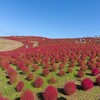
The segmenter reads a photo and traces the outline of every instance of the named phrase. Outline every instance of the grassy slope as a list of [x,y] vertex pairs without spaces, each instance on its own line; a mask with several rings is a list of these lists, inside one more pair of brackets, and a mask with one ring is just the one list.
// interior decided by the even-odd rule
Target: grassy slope
[[[57,75],[58,71],[54,72],[51,72],[50,75],[49,75],[46,77],[40,76],[43,77],[44,81],[45,81],[43,87],[41,88],[35,88],[33,85],[33,81],[29,81],[26,79],[27,75],[23,74],[20,73],[22,72],[18,70],[15,68],[17,67],[12,65],[12,68],[16,69],[19,73],[18,80],[23,80],[25,84],[25,86],[24,90],[29,89],[36,93],[38,93],[39,96],[39,93],[43,92],[47,85],[49,85],[48,81],[50,78],[51,77],[56,77],[57,81],[56,85],[55,83],[54,86],[58,88],[59,92],[59,100],[99,100],[100,94],[100,87],[98,86],[96,86],[92,89],[88,91],[87,92],[80,89],[77,89],[77,92],[74,94],[70,96],[68,96],[64,95],[62,88],[63,88],[65,83],[70,80],[73,80],[76,84],[80,86],[80,80],[81,80],[83,79],[78,79],[76,76],[78,68],[77,65],[74,69],[73,72],[62,77],[60,77]],[[6,74],[5,71],[0,68],[0,92],[2,92],[4,96],[10,98],[10,100],[15,100],[15,99],[20,97],[21,93],[16,92],[15,89],[16,84],[11,85],[9,84],[8,83],[9,79],[6,78]],[[85,72],[87,73],[84,78],[86,77],[90,77],[94,82],[95,80],[95,76],[89,75],[92,73],[90,72],[92,71],[88,70]],[[41,67],[40,65],[40,69],[34,73],[35,72],[33,72],[35,76],[35,78],[41,75],[42,72]],[[68,67],[65,67],[65,72],[67,68]],[[39,98],[36,99],[39,100],[39,99],[42,100]],[[32,67],[31,70],[33,70]]]

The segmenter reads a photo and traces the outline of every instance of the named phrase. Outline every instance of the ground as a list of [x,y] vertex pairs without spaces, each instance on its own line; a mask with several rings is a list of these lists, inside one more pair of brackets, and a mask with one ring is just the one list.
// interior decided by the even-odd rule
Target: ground
[[19,42],[12,40],[1,38],[0,39],[0,52],[3,51],[10,51],[18,48],[22,46],[23,44],[20,42]]

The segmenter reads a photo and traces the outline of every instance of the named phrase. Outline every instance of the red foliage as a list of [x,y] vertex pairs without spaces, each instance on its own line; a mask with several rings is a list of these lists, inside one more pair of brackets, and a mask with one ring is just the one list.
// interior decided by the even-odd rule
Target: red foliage
[[10,100],[8,98],[0,97],[0,100]]
[[34,71],[35,71],[39,70],[39,66],[35,65],[33,65]]
[[92,75],[94,75],[94,76],[98,75],[100,71],[99,70],[98,68],[94,68],[93,70],[92,68]]
[[18,75],[17,71],[16,71],[10,67],[9,68],[7,71],[8,76],[9,78],[14,77],[16,77]]
[[7,59],[3,58],[5,59],[0,60],[0,65],[3,69],[8,70],[10,66],[9,67],[9,63],[8,59]]
[[16,91],[19,92],[21,92],[23,90],[24,86],[24,82],[20,81],[19,81],[16,87]]
[[49,83],[51,84],[55,84],[56,82],[56,78],[52,77],[51,79],[50,77]]
[[51,66],[47,61],[45,64],[45,68],[49,68]]
[[46,68],[42,70],[44,71],[42,72],[44,76],[50,75],[49,74],[49,70],[50,69]]
[[79,59],[78,60],[78,64],[79,66],[83,66],[85,64],[83,60]]
[[58,75],[62,77],[63,76],[66,74],[64,70],[61,69],[61,71],[60,69]]
[[64,67],[65,67],[63,63],[62,62],[59,66],[59,69],[64,69]]
[[88,67],[90,68],[88,69],[92,69],[96,68],[96,65],[93,63],[91,63]]
[[82,71],[86,71],[87,69],[86,65],[84,65],[80,67],[81,72]]
[[60,58],[58,57],[56,57],[55,60],[56,63],[59,63],[60,62]]
[[40,77],[38,77],[34,82],[34,86],[37,88],[42,87],[43,83],[44,85],[44,80]]
[[73,63],[69,64],[69,67],[75,67],[75,65],[76,64]]
[[24,91],[21,95],[20,100],[35,100],[36,97],[34,93],[30,90],[28,90]]
[[24,66],[22,69],[22,72],[26,74],[30,73],[30,71],[29,67]]
[[77,76],[80,78],[84,77],[84,72],[80,71],[78,71]]
[[53,65],[51,70],[54,71],[58,70],[57,69],[56,65]]
[[43,94],[44,100],[57,100],[58,94],[58,93],[57,89],[53,86],[48,86],[45,90]]
[[65,84],[64,89],[65,94],[70,95],[76,92],[76,86],[74,82],[69,82]]
[[97,68],[100,68],[100,62],[97,62],[96,65]]
[[34,74],[33,73],[29,73],[27,77],[27,78],[29,81],[34,80]]
[[51,61],[51,65],[54,65],[55,64],[55,60],[53,58]]
[[3,97],[3,96],[0,92],[0,100],[10,100],[7,98]]
[[94,85],[92,80],[89,78],[85,78],[83,81],[82,79],[81,86],[84,90],[88,90],[92,88],[93,88]]
[[16,78],[18,77],[11,77],[9,81],[10,84],[12,84],[16,83],[18,79]]
[[72,72],[72,68],[68,68],[67,71],[67,73],[71,73]]
[[100,77],[99,75],[96,79],[97,86],[98,84],[100,87]]

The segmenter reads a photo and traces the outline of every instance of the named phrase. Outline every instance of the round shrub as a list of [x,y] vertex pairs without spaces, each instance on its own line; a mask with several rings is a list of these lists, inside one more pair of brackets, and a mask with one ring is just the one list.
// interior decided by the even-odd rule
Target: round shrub
[[43,76],[45,76],[49,75],[49,69],[46,68],[42,70],[44,71],[42,72],[43,74]]
[[52,71],[56,71],[57,69],[56,65],[53,65],[51,69]]
[[80,67],[81,72],[82,71],[86,71],[87,69],[88,68],[84,65]]
[[58,75],[62,77],[63,76],[66,74],[64,70],[61,69],[61,71],[60,69]]
[[34,74],[33,73],[29,73],[27,77],[27,78],[29,81],[34,80]]
[[79,70],[77,74],[77,77],[81,78],[84,77],[84,72],[83,72]]
[[98,75],[100,71],[99,70],[98,68],[93,68],[92,71],[92,75],[96,76],[97,75]]
[[9,70],[8,68],[7,73],[9,78],[14,77],[16,77],[18,75],[17,71],[9,67]]
[[67,71],[67,73],[71,73],[72,72],[72,68],[68,68]]
[[65,84],[64,89],[65,94],[70,95],[76,92],[76,84],[73,82],[69,82]]
[[19,92],[21,92],[23,90],[24,86],[24,82],[23,81],[19,81],[16,87],[16,91]]
[[35,65],[33,66],[34,70],[35,71],[39,70],[39,66]]
[[70,63],[69,66],[70,67],[75,67],[75,64],[74,63]]
[[37,88],[42,87],[43,83],[44,85],[44,80],[40,77],[38,77],[34,82],[34,86]]
[[91,63],[88,67],[90,68],[88,69],[92,69],[91,70],[97,67],[96,66],[94,63]]
[[9,80],[9,83],[12,84],[16,83],[18,81],[17,77],[12,76]]
[[0,97],[0,100],[9,100],[9,99],[2,97]]
[[36,97],[34,93],[30,90],[28,90],[24,91],[21,95],[20,100],[35,100]]
[[96,79],[97,86],[98,84],[100,87],[100,77],[99,75]]
[[97,68],[100,68],[100,62],[97,62],[96,65]]
[[22,72],[25,74],[29,74],[30,72],[30,68],[26,66],[25,65],[22,69]]
[[59,66],[59,69],[64,69],[64,67],[65,67],[63,63],[62,62]]
[[0,100],[8,100],[10,99],[6,98],[0,93]]
[[81,86],[83,89],[84,90],[88,90],[92,88],[93,88],[94,85],[92,80],[89,78],[85,78],[83,81],[82,79]]
[[51,79],[50,77],[49,83],[51,84],[55,84],[56,82],[56,78],[52,77]]
[[57,89],[53,86],[48,86],[45,90],[43,94],[43,96],[44,100],[57,100],[58,94],[58,93]]

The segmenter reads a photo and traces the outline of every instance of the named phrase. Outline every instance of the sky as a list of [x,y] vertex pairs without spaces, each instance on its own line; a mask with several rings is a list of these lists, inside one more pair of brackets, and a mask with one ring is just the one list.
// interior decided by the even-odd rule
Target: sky
[[100,35],[100,0],[0,0],[0,36],[39,36],[51,38],[66,38],[85,37],[93,37],[99,35]]

